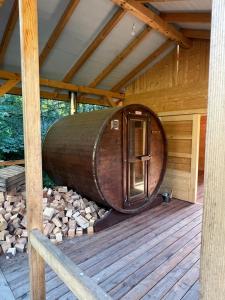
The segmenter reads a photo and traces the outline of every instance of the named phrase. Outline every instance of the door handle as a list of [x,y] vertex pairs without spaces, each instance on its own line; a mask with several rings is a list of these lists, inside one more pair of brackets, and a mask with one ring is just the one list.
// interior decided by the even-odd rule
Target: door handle
[[143,161],[147,161],[150,160],[151,156],[152,155],[142,155],[144,156],[140,156],[139,159]]

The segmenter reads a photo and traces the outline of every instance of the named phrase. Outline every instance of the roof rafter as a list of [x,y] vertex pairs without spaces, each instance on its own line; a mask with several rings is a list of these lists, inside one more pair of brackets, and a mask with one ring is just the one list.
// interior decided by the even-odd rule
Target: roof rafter
[[19,13],[18,10],[18,0],[14,0],[14,1],[10,14],[5,30],[1,41],[0,48],[0,64],[2,64],[6,53],[7,48],[11,38],[13,31],[17,22]]
[[135,0],[136,2],[143,3],[161,3],[174,2],[181,1],[179,2],[184,2],[187,0]]
[[177,12],[179,13],[161,13],[160,16],[166,21],[170,23],[173,22],[192,23],[210,23],[211,21],[211,13],[183,13]]
[[[65,90],[78,92],[86,94],[91,94],[100,96],[104,96],[112,98],[124,99],[124,94],[107,90],[92,88],[84,86],[78,86],[74,84],[62,82],[62,81],[53,80],[42,78],[40,78],[40,85],[43,86]],[[21,80],[21,78],[20,74],[11,72],[5,71],[0,70],[0,78],[3,79],[14,79]]]
[[93,80],[89,86],[90,87],[95,87],[109,75],[112,71],[114,69],[134,50],[148,34],[150,31],[151,30],[149,26],[147,26],[133,39],[127,47],[125,47],[123,51],[113,59],[113,60],[97,77]]
[[158,31],[168,38],[176,42],[181,46],[185,48],[189,48],[191,45],[191,41],[187,38],[171,24],[169,24],[165,21],[158,15],[142,4],[137,2],[134,0],[112,0],[112,1],[138,18],[138,19],[147,24],[154,29]]
[[45,61],[51,50],[54,46],[63,30],[68,22],[74,11],[78,5],[80,1],[81,0],[70,0],[70,1],[61,17],[51,35],[45,46],[42,51],[39,57],[39,61],[40,67],[42,66]]
[[0,86],[0,96],[4,95],[5,94],[18,84],[21,81],[18,79],[10,79],[8,80],[3,84]]
[[88,47],[80,57],[74,64],[70,70],[68,72],[63,79],[64,82],[70,82],[83,65],[92,54],[113,29],[127,12],[120,8],[119,8],[113,16],[108,22],[103,29],[99,32],[97,36],[91,43]]
[[118,91],[123,87],[127,85],[131,79],[132,79],[152,62],[161,54],[165,51],[172,45],[172,41],[168,40],[164,43],[157,49],[146,58],[140,63],[131,71],[121,80],[115,85],[113,87],[111,90],[112,91]]

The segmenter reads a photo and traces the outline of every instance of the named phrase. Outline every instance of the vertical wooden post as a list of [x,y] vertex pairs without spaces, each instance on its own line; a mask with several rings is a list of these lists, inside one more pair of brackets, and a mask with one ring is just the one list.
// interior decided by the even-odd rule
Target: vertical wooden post
[[196,115],[193,115],[192,136],[192,146],[191,165],[191,173],[190,186],[190,190],[189,199],[193,202],[195,203],[197,199],[198,179],[198,174],[199,156],[199,152],[200,132],[200,117],[202,117],[198,114],[194,114]]
[[204,212],[203,219],[202,247],[201,254],[201,274],[200,278],[201,284],[201,299],[208,300],[216,299],[217,300],[223,300],[225,296],[225,197],[224,193],[225,181],[225,17],[225,4],[224,0],[214,0],[212,11],[211,36],[210,59],[209,86],[208,109],[206,147],[205,186]]
[[77,94],[76,96],[75,92],[71,92],[70,94],[71,102],[71,115],[75,115],[73,114],[77,112]]
[[[34,228],[42,230],[42,167],[41,146],[40,101],[39,72],[38,36],[37,0],[19,0],[20,32],[21,54],[22,78],[23,102],[24,136],[25,156],[26,178],[27,219],[29,233]],[[45,299],[45,275],[44,262],[29,242],[29,256],[30,278],[30,299],[41,300]]]

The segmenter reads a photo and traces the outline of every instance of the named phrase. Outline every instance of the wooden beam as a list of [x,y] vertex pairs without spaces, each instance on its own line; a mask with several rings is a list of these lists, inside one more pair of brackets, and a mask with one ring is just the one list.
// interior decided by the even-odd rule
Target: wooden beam
[[31,230],[35,228],[41,230],[42,230],[43,219],[42,200],[43,196],[42,187],[42,166],[41,143],[40,105],[39,74],[38,40],[38,25],[37,4],[37,0],[19,0],[20,32],[21,57],[22,77],[23,101],[24,142],[25,154],[26,193],[27,217],[27,222],[29,238],[28,237],[29,257],[30,287],[30,299],[41,300],[45,299],[45,265],[42,258],[32,246],[30,242],[30,236]]
[[122,94],[118,92],[114,92],[112,91],[99,89],[82,86],[78,86],[74,84],[68,83],[67,83],[60,81],[45,79],[41,78],[40,81],[40,85],[54,88],[61,89],[65,90],[78,92],[87,94],[91,94],[113,98],[124,99],[124,94]]
[[190,182],[189,199],[193,201],[194,203],[197,201],[198,181],[199,161],[199,154],[200,134],[201,114],[196,114],[191,117],[193,117],[192,128],[192,139],[191,162],[191,173]]
[[181,30],[183,34],[189,38],[200,39],[210,39],[210,32],[209,30],[205,30],[189,29],[183,29]]
[[191,45],[191,41],[187,38],[172,25],[163,20],[161,17],[151,10],[140,3],[139,3],[134,0],[111,0],[115,3],[119,5],[124,9],[128,11],[136,17],[143,22],[147,24],[154,29],[158,31],[168,38],[176,42],[181,46],[185,48],[189,48]]
[[14,1],[10,14],[5,30],[1,41],[0,48],[0,65],[2,64],[5,56],[6,52],[8,46],[13,32],[18,19],[18,0],[14,0]]
[[135,0],[136,2],[143,3],[162,3],[177,2],[184,2],[188,0]]
[[0,0],[0,7],[4,5],[3,4],[5,3],[5,0]]
[[150,26],[146,26],[142,32],[136,36],[126,48],[117,56],[115,58],[92,82],[89,86],[90,87],[95,87],[109,75],[112,70],[116,68],[135,48],[139,45],[148,34],[150,30]]
[[54,46],[69,20],[80,1],[81,0],[70,0],[70,1],[65,10],[59,21],[56,26],[51,35],[49,39],[41,53],[39,59],[39,63],[40,67],[42,66],[45,61],[51,50]]
[[[40,97],[44,99],[47,99],[61,101],[70,102],[70,98],[68,94],[62,93],[56,93],[45,91],[40,91]],[[95,99],[97,98],[83,97],[82,98],[78,98],[78,103],[89,104],[98,105],[109,106],[109,103],[103,98]],[[18,95],[22,95],[22,89],[20,88],[13,88],[10,90],[10,94]]]
[[224,193],[225,171],[225,107],[224,103],[225,95],[225,58],[224,54],[225,50],[225,9],[224,0],[214,0],[212,6],[211,44],[210,49],[209,79],[207,124],[206,143],[205,174],[205,178],[204,182],[205,192],[203,210],[203,224],[202,237],[200,281],[201,285],[201,300],[217,299],[224,300],[225,290],[225,220],[224,216],[225,208]]
[[9,161],[0,161],[0,165],[1,167],[4,166],[20,165],[24,165],[25,163],[25,161],[23,160],[13,160]]
[[83,300],[111,300],[112,298],[93,280],[84,274],[83,270],[79,268],[76,264],[66,256],[64,254],[60,249],[51,243],[49,239],[42,234],[39,230],[33,230],[31,234],[31,243],[44,259],[53,270],[58,276],[68,287],[77,298]]
[[12,72],[3,70],[0,70],[0,78],[3,79],[21,79],[21,75],[17,73]]
[[146,58],[139,64],[130,72],[111,89],[113,91],[119,91],[122,87],[126,86],[131,79],[132,79],[145,68],[152,62],[161,54],[169,48],[172,44],[172,42],[168,40],[163,44]]
[[185,23],[210,23],[211,21],[211,13],[182,13],[178,12],[180,13],[161,13],[160,16],[166,21],[170,23],[174,23],[178,22]]
[[[102,96],[104,96],[112,98],[124,99],[125,95],[117,92],[114,92],[107,90],[92,88],[84,86],[78,86],[74,84],[62,82],[63,81],[52,80],[48,79],[40,78],[40,85],[43,86],[71,91],[80,92],[80,93],[97,95]],[[0,70],[0,78],[3,79],[20,79],[20,74],[2,70]]]
[[108,35],[118,23],[126,13],[123,9],[118,9],[113,16],[99,33],[92,43],[91,43],[81,56],[74,64],[67,74],[65,76],[63,79],[64,82],[70,82],[83,65]]
[[7,80],[4,84],[0,86],[0,96],[4,95],[5,94],[9,91],[21,81],[18,79],[9,79],[11,80]]

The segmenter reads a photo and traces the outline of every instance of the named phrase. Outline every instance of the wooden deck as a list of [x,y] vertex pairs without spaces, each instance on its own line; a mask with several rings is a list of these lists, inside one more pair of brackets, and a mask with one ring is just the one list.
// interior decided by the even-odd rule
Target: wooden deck
[[[167,206],[162,205],[131,218],[91,237],[86,235],[63,243],[60,248],[107,292],[115,299],[157,299],[176,300],[181,299],[185,300],[189,299],[194,300],[198,299],[199,287],[199,265],[201,230],[202,204],[192,205],[182,201],[174,200]],[[22,254],[11,260],[7,260],[1,256],[0,261],[2,276],[0,272],[0,289],[2,281],[6,289],[10,289],[16,299],[29,299],[28,266],[26,254]],[[46,279],[47,299],[75,299],[68,289],[48,266],[46,268]],[[12,298],[5,298],[0,296],[0,300]]]

